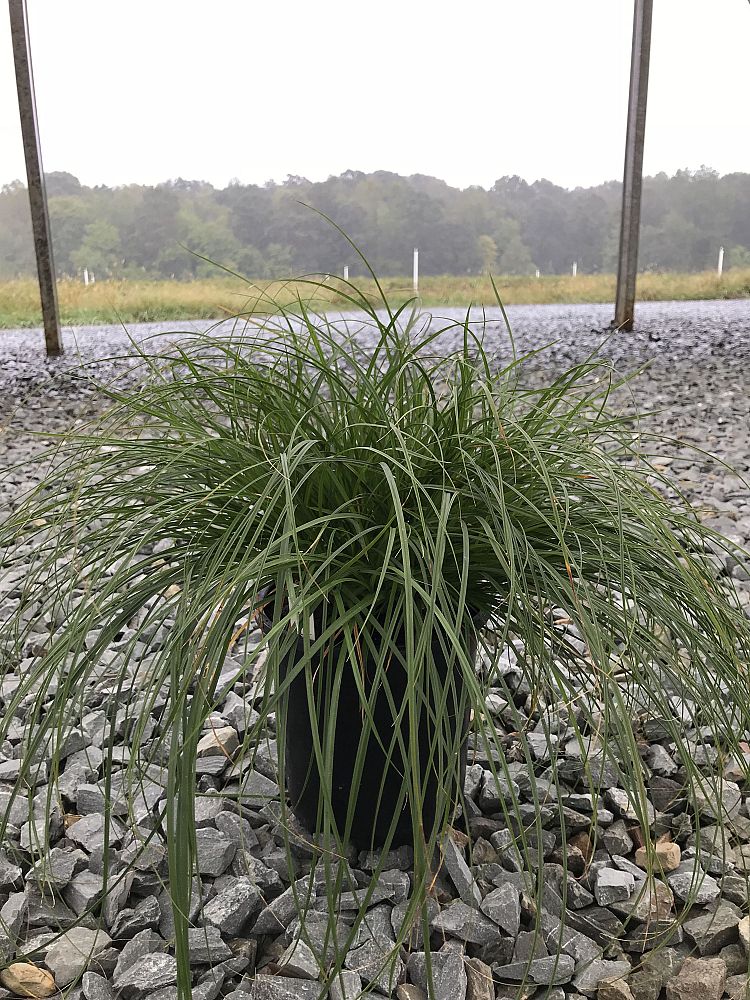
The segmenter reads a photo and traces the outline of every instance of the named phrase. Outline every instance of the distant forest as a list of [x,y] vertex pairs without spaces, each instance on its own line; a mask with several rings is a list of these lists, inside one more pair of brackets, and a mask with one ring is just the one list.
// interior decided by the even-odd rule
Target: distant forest
[[[489,270],[498,274],[567,274],[576,260],[579,273],[611,272],[616,257],[621,185],[614,181],[588,188],[565,189],[544,179],[531,183],[513,175],[500,178],[489,190],[477,186],[460,190],[430,176],[349,171],[318,184],[292,175],[283,183],[260,186],[232,182],[222,190],[202,181],[172,180],[156,186],[85,187],[70,173],[54,172],[46,175],[57,271],[61,275],[80,276],[85,268],[99,278],[192,278],[220,274],[206,258],[254,278],[272,278],[312,272],[340,273],[347,264],[352,277],[364,269],[339,233],[307,205],[327,215],[351,237],[380,275],[408,275],[414,246],[419,248],[421,274],[478,274]],[[716,266],[719,245],[726,247],[725,267],[750,267],[750,173],[723,175],[704,167],[648,177],[644,183],[640,268],[651,271],[702,271]],[[17,181],[0,188],[0,279],[32,275],[35,268],[25,185]]]

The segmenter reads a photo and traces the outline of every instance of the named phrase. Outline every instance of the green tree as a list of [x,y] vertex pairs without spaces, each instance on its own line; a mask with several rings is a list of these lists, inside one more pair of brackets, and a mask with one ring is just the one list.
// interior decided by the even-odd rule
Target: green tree
[[688,271],[705,267],[705,263],[697,261],[696,250],[700,233],[695,224],[683,216],[676,209],[670,209],[663,218],[658,226],[648,225],[643,226],[640,234],[639,263],[641,270],[680,271]]
[[60,171],[54,171],[49,173],[45,173],[45,183],[47,196],[51,199],[58,196],[76,196],[81,194],[82,190],[82,186],[78,178],[68,172]]
[[278,244],[271,244],[267,249],[265,253],[265,263],[263,276],[270,279],[287,277],[293,272],[293,258],[294,252],[291,247]]
[[266,265],[262,254],[255,246],[246,246],[240,248],[235,254],[235,263],[236,269],[239,273],[248,278],[264,278],[266,271]]
[[738,245],[730,248],[727,253],[727,267],[730,269],[735,268],[750,269],[750,248]]
[[[469,274],[488,269],[505,274],[531,274],[536,263],[545,273],[568,273],[573,259],[587,272],[614,269],[618,246],[621,185],[618,181],[569,190],[542,179],[531,184],[518,177],[501,177],[489,191],[476,185],[460,190],[439,179],[419,174],[405,177],[384,170],[371,173],[349,170],[319,183],[291,175],[283,184],[245,185],[233,181],[222,191],[203,181],[177,179],[155,186],[87,187],[71,174],[53,171],[47,177],[57,269],[62,274],[76,274],[81,259],[118,275],[186,278],[217,272],[189,250],[255,277],[312,272],[338,273],[345,263],[353,264],[350,249],[340,234],[308,206],[320,210],[344,228],[382,274],[405,275],[410,272],[413,247],[419,247],[422,274]],[[715,267],[719,245],[727,247],[727,268],[750,246],[750,172],[721,176],[707,167],[644,178],[640,266],[645,269],[694,271]],[[26,186],[17,181],[0,190],[0,276],[35,273]],[[118,240],[108,228],[88,230],[96,222],[116,229]]]
[[218,265],[234,269],[236,265],[236,255],[240,248],[239,243],[229,227],[227,211],[210,202],[210,205],[194,205],[180,209],[181,241],[189,253],[186,259],[186,268],[194,277],[210,277],[220,273]]
[[87,227],[92,223],[92,207],[79,197],[67,195],[49,198],[49,212],[56,269],[59,275],[75,275],[79,268],[74,258],[81,247],[87,231]]
[[173,250],[179,245],[181,234],[179,215],[181,198],[188,199],[190,194],[179,195],[167,185],[161,185],[154,188],[133,186],[112,192],[110,200],[115,201],[117,212],[110,215],[110,221],[120,229],[123,245],[123,254],[126,264],[148,273],[156,273],[156,262],[163,250]]
[[490,236],[485,234],[478,237],[477,242],[477,251],[481,264],[481,273],[495,273],[497,269],[498,257],[498,247],[496,241]]
[[500,220],[495,236],[495,240],[499,251],[498,266],[498,273],[512,275],[521,275],[533,273],[535,267],[528,248],[522,238],[520,225],[518,221],[509,217]]
[[21,181],[15,181],[3,186],[0,190],[0,277],[7,279],[34,273],[35,267],[35,258],[27,189]]
[[97,220],[86,227],[83,240],[79,249],[70,255],[75,266],[78,270],[85,268],[99,276],[106,276],[111,277],[117,273],[122,263],[120,234],[114,225],[103,220]]

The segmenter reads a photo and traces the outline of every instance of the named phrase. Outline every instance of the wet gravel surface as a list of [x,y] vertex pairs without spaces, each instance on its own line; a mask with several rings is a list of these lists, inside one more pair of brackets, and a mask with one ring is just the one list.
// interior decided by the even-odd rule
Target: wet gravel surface
[[[743,474],[750,468],[750,393],[746,389],[745,374],[750,364],[750,299],[721,302],[642,303],[637,309],[638,330],[629,334],[609,332],[611,309],[608,305],[520,306],[508,310],[517,350],[521,353],[547,347],[533,366],[551,372],[582,361],[598,350],[624,374],[646,366],[624,393],[619,405],[653,412],[642,425],[681,440],[684,448],[662,449],[680,483],[696,503],[706,503],[720,511],[722,526],[728,530],[730,521],[747,522],[750,510],[746,488],[737,478],[689,449],[705,449]],[[7,429],[0,439],[0,462],[14,464],[39,447],[28,432],[56,433],[97,409],[101,403],[86,378],[91,374],[105,382],[120,375],[127,366],[131,338],[156,351],[169,344],[176,331],[220,329],[213,321],[133,325],[127,332],[120,326],[71,328],[65,331],[66,356],[59,359],[45,359],[41,331],[0,331],[0,418]],[[486,345],[502,357],[510,356],[510,339],[497,309],[483,314],[475,309],[471,320],[486,325]],[[436,318],[462,319],[464,310],[436,310]],[[455,334],[443,340],[446,349],[456,342]]]
[[[656,721],[645,733],[642,755],[647,774],[649,830],[642,829],[613,762],[591,743],[586,764],[600,768],[601,796],[586,795],[582,778],[584,750],[569,732],[564,710],[545,726],[531,707],[523,673],[510,650],[496,662],[485,714],[506,735],[509,754],[519,749],[516,712],[528,712],[527,736],[539,785],[532,790],[523,763],[509,765],[512,787],[499,788],[481,748],[473,747],[466,785],[469,837],[457,832],[447,839],[429,920],[436,1000],[505,1000],[509,997],[617,1000],[747,1000],[750,928],[747,872],[750,868],[750,743],[744,761],[724,760],[700,727],[689,733],[705,773],[723,777],[700,800],[700,843],[682,793],[685,771]],[[0,850],[0,996],[68,996],[74,1000],[177,1000],[173,914],[164,886],[166,851],[158,831],[142,854],[138,848],[165,796],[163,780],[152,768],[130,804],[116,770],[109,793],[104,784],[102,745],[119,648],[82,711],[80,730],[56,782],[60,804],[45,816],[46,788],[10,798],[23,754],[23,711],[0,751],[0,806],[11,819]],[[233,757],[247,727],[249,684],[235,655],[228,660],[217,708],[201,741],[196,806],[199,875],[190,916],[194,997],[285,1000],[320,996],[320,965],[327,961],[326,902],[306,831],[293,831],[295,867],[289,871],[280,824],[274,720],[251,770]],[[750,355],[750,302],[645,304],[639,308],[639,332],[609,336],[602,352],[623,373],[649,365],[617,404],[655,411],[642,422],[677,439],[660,447],[660,461],[711,523],[744,544],[750,542],[750,495],[743,479],[750,471],[750,397],[743,378]],[[0,506],[9,508],[38,475],[30,457],[52,436],[102,405],[90,385],[70,371],[78,360],[104,381],[124,369],[127,340],[121,329],[76,330],[77,356],[46,362],[39,332],[0,332],[0,464],[15,467],[0,485]],[[407,948],[393,951],[411,889],[409,849],[390,853],[332,998],[356,997],[365,986],[373,997],[428,1000],[422,928],[413,931]],[[520,352],[554,343],[537,365],[551,372],[586,358],[604,339],[609,306],[544,306],[508,310]],[[500,806],[511,791],[531,824],[541,799],[546,884],[540,910],[533,895],[538,872],[524,865]],[[345,935],[378,858],[354,852],[347,860],[338,924]],[[115,817],[109,856],[116,872],[135,859],[135,870],[101,903],[104,811]],[[662,930],[680,914],[684,924],[665,949],[649,954],[648,934]],[[649,882],[641,845],[659,837],[660,876]],[[565,798],[554,800],[547,768],[553,755],[566,770]],[[0,625],[16,598],[19,581],[0,579]],[[507,335],[497,317],[489,315],[489,344],[507,354]],[[728,567],[750,610],[750,581],[740,565]],[[174,324],[131,328],[133,336],[163,338]],[[294,897],[309,893],[314,902],[302,928]],[[691,721],[700,715],[699,708],[674,698],[674,712]],[[0,684],[0,707],[13,696],[12,672]],[[120,759],[129,758],[127,730],[117,736]],[[733,473],[695,449],[709,451],[737,469]],[[697,899],[693,876],[697,857],[703,872]],[[568,830],[567,842],[559,836],[562,815]]]

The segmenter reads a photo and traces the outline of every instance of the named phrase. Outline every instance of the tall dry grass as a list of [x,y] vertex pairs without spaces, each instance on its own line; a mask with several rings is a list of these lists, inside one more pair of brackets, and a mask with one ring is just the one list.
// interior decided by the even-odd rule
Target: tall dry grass
[[[274,282],[244,283],[237,279],[220,277],[189,282],[116,280],[100,281],[87,287],[78,281],[63,279],[57,284],[62,322],[66,325],[149,322],[223,317],[245,311],[273,311],[273,301],[284,307],[300,296],[310,299],[310,286],[302,282]],[[585,275],[571,276],[500,276],[496,282],[506,305],[521,304],[612,302],[615,294],[615,275]],[[728,299],[750,297],[750,269],[733,269],[719,278],[715,272],[692,274],[640,274],[638,281],[638,297],[642,300]],[[420,297],[425,307],[482,305],[495,303],[491,281],[485,276],[431,276],[420,281]],[[0,282],[0,328],[32,327],[42,324],[37,284],[31,278]],[[314,303],[320,308],[345,306],[345,300],[336,289],[342,284],[333,278],[329,284],[314,286]],[[381,281],[392,302],[412,297],[411,282],[401,276]],[[364,291],[376,292],[372,280],[356,278],[357,284]]]

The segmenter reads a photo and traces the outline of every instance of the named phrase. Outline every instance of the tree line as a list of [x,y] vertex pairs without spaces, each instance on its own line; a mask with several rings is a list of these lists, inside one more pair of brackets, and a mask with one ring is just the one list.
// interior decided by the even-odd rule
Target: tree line
[[[216,263],[254,278],[272,278],[312,272],[340,273],[346,264],[354,277],[364,269],[340,232],[318,213],[328,216],[357,244],[380,275],[408,275],[414,246],[419,248],[422,274],[500,274],[569,273],[574,260],[582,274],[613,271],[618,241],[621,183],[613,181],[587,188],[566,189],[543,179],[530,183],[516,176],[503,176],[488,190],[477,185],[461,190],[428,175],[403,176],[385,171],[366,173],[352,170],[317,184],[297,176],[259,186],[232,181],[222,189],[203,181],[173,180],[154,186],[88,187],[66,171],[46,175],[56,265],[59,275],[80,276],[85,269],[98,277],[190,279],[218,274]],[[700,271],[715,267],[720,244],[726,248],[725,267],[750,267],[750,173],[720,174],[703,167],[644,179],[640,263],[641,270]],[[34,274],[35,268],[26,188],[19,180],[0,188],[0,279]]]

